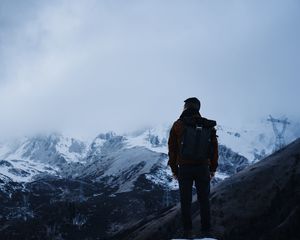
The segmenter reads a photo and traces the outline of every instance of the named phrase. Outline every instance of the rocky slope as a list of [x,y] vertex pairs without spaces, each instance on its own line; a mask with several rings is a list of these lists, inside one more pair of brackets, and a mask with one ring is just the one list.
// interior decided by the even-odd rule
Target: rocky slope
[[[219,183],[212,190],[210,197],[212,205],[212,220],[215,232],[215,236],[219,239],[228,239],[232,240],[239,239],[247,240],[258,239],[264,240],[271,239],[300,239],[300,234],[299,230],[300,224],[300,138],[283,149],[277,152],[255,164],[250,166]],[[119,234],[115,239],[132,239],[136,240],[157,239],[168,239],[180,235],[180,209],[178,205],[165,211],[159,216],[132,226],[124,232]],[[193,220],[195,226],[199,225],[199,212],[196,211],[198,202],[194,198],[193,207],[194,211]]]

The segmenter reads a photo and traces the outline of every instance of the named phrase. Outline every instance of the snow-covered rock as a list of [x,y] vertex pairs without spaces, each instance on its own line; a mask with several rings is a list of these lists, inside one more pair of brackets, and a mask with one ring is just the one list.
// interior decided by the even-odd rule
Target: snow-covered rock
[[[31,181],[42,174],[74,178],[85,177],[96,181],[106,179],[107,183],[117,187],[119,192],[130,191],[138,177],[143,174],[154,183],[172,189],[177,187],[176,182],[170,179],[171,173],[167,165],[167,157],[168,149],[167,142],[171,124],[162,124],[155,127],[143,129],[138,131],[121,135],[113,132],[101,133],[89,142],[83,141],[57,133],[21,138],[10,142],[0,143],[0,157],[1,161],[0,173],[18,182],[26,182]],[[220,155],[218,171],[214,183],[218,182],[264,157],[273,151],[275,138],[270,124],[265,121],[258,124],[238,129],[221,125],[217,125],[217,132],[220,145],[219,149]],[[296,137],[287,130],[287,142]]]
[[18,141],[10,142],[6,144],[2,144],[0,150],[0,158],[8,160],[14,159],[25,160],[30,160],[38,162],[57,164],[60,164],[64,162],[78,161],[82,161],[85,157],[87,152],[87,145],[82,141],[73,138],[65,137],[60,134],[54,133],[47,135],[38,135],[31,137],[25,137]]

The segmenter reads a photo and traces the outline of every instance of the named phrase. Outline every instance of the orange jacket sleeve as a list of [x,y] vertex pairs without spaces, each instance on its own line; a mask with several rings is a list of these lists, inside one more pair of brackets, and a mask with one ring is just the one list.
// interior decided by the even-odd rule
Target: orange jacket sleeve
[[172,173],[176,175],[178,174],[177,153],[178,155],[178,136],[177,136],[175,128],[176,128],[176,122],[175,122],[172,127],[170,131],[168,142],[168,155],[169,157],[168,164],[171,168]]

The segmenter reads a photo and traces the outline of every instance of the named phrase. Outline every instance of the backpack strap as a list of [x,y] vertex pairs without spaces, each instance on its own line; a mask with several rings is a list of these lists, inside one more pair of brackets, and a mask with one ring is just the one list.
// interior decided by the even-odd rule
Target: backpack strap
[[204,127],[211,128],[215,127],[217,124],[218,123],[214,120],[206,119],[207,118],[202,118],[202,123]]

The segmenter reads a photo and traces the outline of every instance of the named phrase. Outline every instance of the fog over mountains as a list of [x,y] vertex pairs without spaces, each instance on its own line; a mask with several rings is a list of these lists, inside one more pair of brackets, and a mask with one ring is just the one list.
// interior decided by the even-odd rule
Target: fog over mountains
[[[161,154],[166,156],[167,152],[167,143],[170,126],[166,124],[157,126],[156,128],[142,129],[129,134],[119,135],[113,132],[102,133],[90,140],[82,140],[56,133],[50,134],[43,134],[2,142],[0,146],[0,158],[3,162],[2,163],[1,173],[9,177],[14,181],[21,182],[31,181],[37,176],[44,174],[50,174],[63,177],[76,177],[80,175],[76,172],[79,167],[86,168],[79,171],[86,174],[92,163],[97,163],[102,172],[109,176],[117,173],[127,168],[129,169],[140,162],[146,163],[141,169],[142,173],[147,173],[154,163],[149,160],[143,159],[143,156],[134,154],[134,152],[147,154],[147,152],[154,154]],[[273,151],[275,139],[271,126],[265,123],[256,129],[235,129],[219,125],[217,128],[222,152],[224,148],[228,149],[224,155],[229,154],[230,150],[237,153],[246,158],[251,163],[256,161],[269,154]],[[286,135],[287,143],[296,138],[296,133],[289,129]],[[109,158],[117,159],[113,162],[104,158]]]

